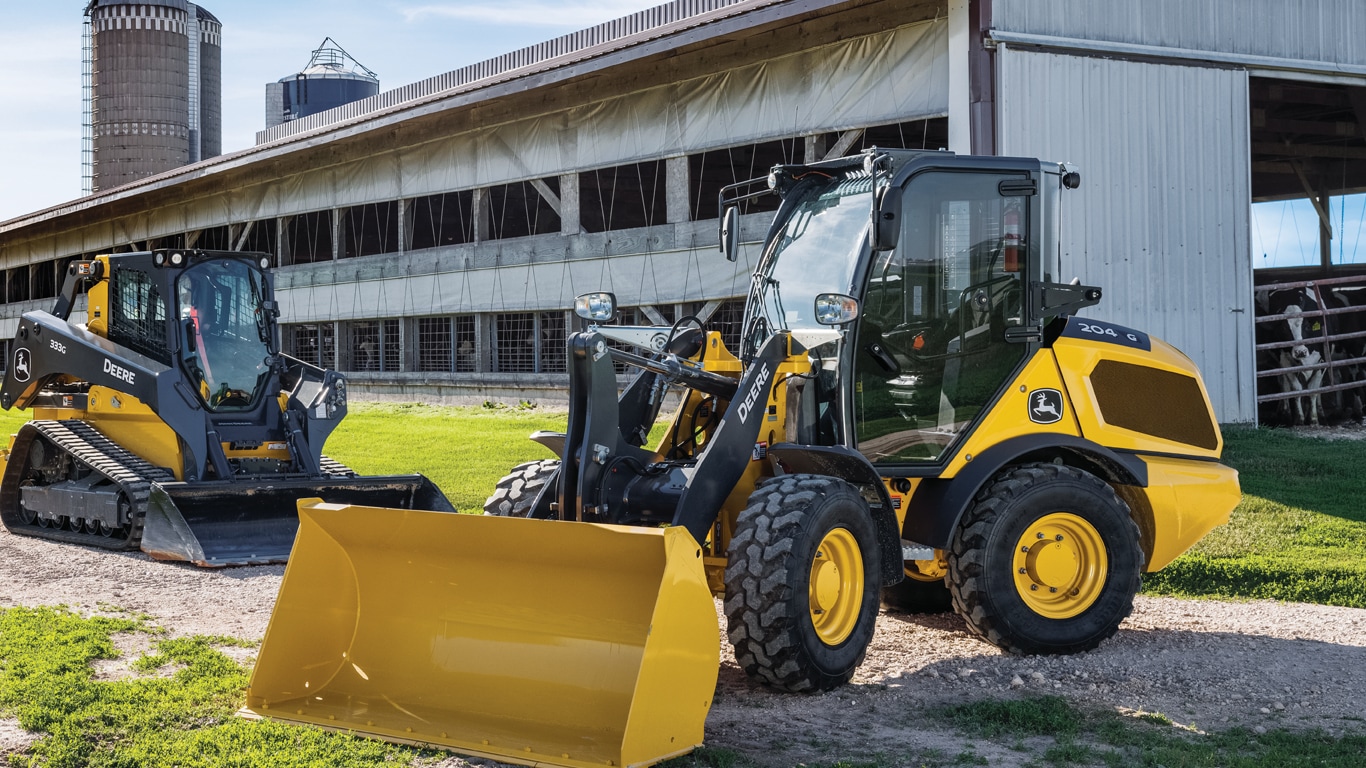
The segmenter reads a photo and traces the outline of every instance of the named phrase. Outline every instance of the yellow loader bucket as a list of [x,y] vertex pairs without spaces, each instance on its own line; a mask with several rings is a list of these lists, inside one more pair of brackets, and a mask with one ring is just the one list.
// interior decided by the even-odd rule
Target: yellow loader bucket
[[647,765],[688,752],[702,743],[704,721],[713,696],[719,663],[718,624],[698,545],[684,528],[644,528],[327,504],[311,499],[299,501],[299,530],[248,691],[246,709],[261,716],[347,730],[391,741],[437,745],[467,754],[530,765],[599,766]]

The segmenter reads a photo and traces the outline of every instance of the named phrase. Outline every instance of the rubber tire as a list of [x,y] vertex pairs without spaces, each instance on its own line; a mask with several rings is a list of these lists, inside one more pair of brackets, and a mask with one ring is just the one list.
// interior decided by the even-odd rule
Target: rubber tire
[[513,517],[527,517],[540,491],[551,477],[558,471],[560,460],[550,459],[528,462],[517,465],[511,472],[497,483],[495,491],[486,501],[483,508],[486,515]]
[[[869,507],[857,490],[844,481],[824,476],[797,474],[772,478],[757,487],[738,519],[728,550],[725,611],[737,661],[748,675],[768,685],[792,692],[825,691],[846,684],[863,660],[872,637],[877,616],[880,573],[880,551]],[[858,545],[864,571],[864,583],[854,626],[847,639],[834,646],[824,644],[810,618],[809,592],[810,568],[816,549],[828,532],[841,526],[849,531]]]
[[881,603],[885,609],[908,614],[927,614],[947,612],[953,609],[952,594],[944,578],[933,581],[924,581],[907,576],[900,583],[881,589]]
[[[1139,543],[1139,530],[1127,507],[1110,486],[1094,475],[1073,467],[1049,463],[1007,467],[980,490],[956,531],[948,557],[949,581],[955,608],[974,633],[1009,653],[1020,655],[1077,653],[1091,650],[1116,633],[1120,623],[1131,613],[1145,558]],[[1053,620],[1033,612],[1020,597],[1014,582],[1013,554],[1020,537],[1035,520],[1055,512],[1067,512],[1085,519],[1098,533],[1106,550],[1108,569],[1105,583],[1093,604],[1075,617]]]

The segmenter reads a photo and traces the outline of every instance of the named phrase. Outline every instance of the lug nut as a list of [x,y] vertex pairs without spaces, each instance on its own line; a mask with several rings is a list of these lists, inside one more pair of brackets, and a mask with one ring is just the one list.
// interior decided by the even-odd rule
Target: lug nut
[[1050,588],[1050,593],[1056,593],[1058,592],[1057,588],[1051,587]]
[[1022,575],[1027,573],[1027,569],[1023,567],[1022,567],[1017,571]]
[[1038,589],[1038,585],[1036,584],[1031,584],[1030,587],[1031,591],[1037,591]]
[[1055,540],[1059,542],[1063,541],[1064,537],[1060,534],[1059,534],[1055,536]]
[[1036,534],[1036,538],[1039,539],[1043,539],[1045,538],[1045,534],[1041,532],[1040,532]]

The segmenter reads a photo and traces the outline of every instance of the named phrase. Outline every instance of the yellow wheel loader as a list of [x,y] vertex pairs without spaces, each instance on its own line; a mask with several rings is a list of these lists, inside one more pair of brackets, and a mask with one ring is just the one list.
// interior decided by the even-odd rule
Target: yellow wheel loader
[[[569,337],[570,407],[567,433],[532,435],[560,457],[521,465],[499,484],[479,518],[301,502],[301,530],[247,697],[252,712],[527,764],[572,766],[647,765],[696,747],[714,688],[718,654],[713,596],[723,598],[729,638],[743,670],[765,684],[791,691],[825,691],[851,680],[873,634],[879,599],[916,610],[952,605],[977,635],[1013,653],[1069,653],[1095,648],[1129,615],[1142,571],[1159,569],[1228,517],[1240,496],[1235,472],[1219,463],[1222,439],[1199,372],[1178,350],[1142,332],[1074,314],[1099,302],[1101,290],[1057,280],[1059,198],[1081,180],[1072,168],[1028,159],[961,157],[948,153],[871,150],[857,157],[774,169],[769,177],[722,191],[721,243],[735,259],[739,206],[763,193],[782,198],[753,277],[738,349],[687,317],[669,328],[612,327],[614,296],[589,293],[576,303],[585,328]],[[659,443],[646,443],[669,387],[681,388],[681,404]],[[641,372],[619,395],[613,362],[625,362]]]
[[[19,323],[0,394],[0,407],[31,409],[35,419],[23,425],[0,457],[0,519],[12,533],[118,550],[142,549],[154,557],[212,566],[282,562],[288,557],[298,525],[296,500],[316,496],[338,502],[455,511],[438,489],[421,475],[362,477],[320,453],[325,440],[347,411],[344,378],[280,353],[272,277],[265,255],[195,250],[159,250],[72,261],[53,310],[26,312]],[[77,292],[85,289],[88,321],[84,326],[69,322]]]

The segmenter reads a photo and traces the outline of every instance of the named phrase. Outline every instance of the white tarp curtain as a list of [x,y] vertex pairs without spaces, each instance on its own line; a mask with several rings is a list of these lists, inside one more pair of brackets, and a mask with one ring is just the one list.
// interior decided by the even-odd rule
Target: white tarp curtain
[[737,263],[728,263],[715,247],[676,251],[559,261],[481,269],[454,269],[417,276],[398,276],[383,279],[301,286],[278,291],[283,322],[289,323],[465,313],[566,310],[578,294],[600,290],[615,292],[620,306],[652,305],[744,295],[759,251],[757,243],[743,246]]
[[[684,80],[546,115],[456,134],[424,145],[390,151],[211,195],[134,216],[83,225],[78,237],[58,236],[2,250],[0,263],[11,264],[43,260],[197,229],[306,212],[467,189],[799,135],[945,115],[948,101],[947,22],[939,19],[817,47],[719,73]],[[261,162],[262,171],[278,160],[269,157]]]

